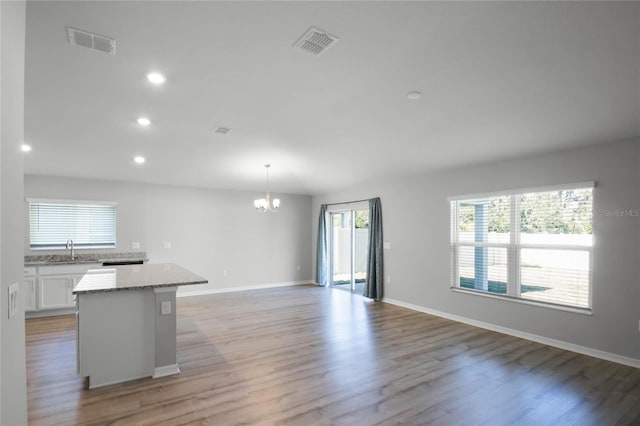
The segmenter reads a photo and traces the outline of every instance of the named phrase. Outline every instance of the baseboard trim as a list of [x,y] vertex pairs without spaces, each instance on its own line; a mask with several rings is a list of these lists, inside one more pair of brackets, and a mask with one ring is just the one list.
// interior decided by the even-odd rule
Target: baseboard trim
[[383,302],[439,317],[489,330],[540,343],[562,349],[629,366],[637,368],[640,368],[640,359],[633,358],[604,351],[538,335],[513,329],[444,312],[388,298],[382,298]]
[[155,379],[163,377],[180,373],[180,370],[177,364],[170,364],[172,365],[167,365],[159,367],[155,367],[153,376],[151,377]]
[[187,297],[194,296],[215,294],[242,291],[264,289],[298,285],[313,284],[313,280],[306,280],[302,281],[297,281],[276,283],[272,283],[248,286],[232,287],[213,289],[198,290],[194,291],[182,292],[178,291],[176,297]]
[[69,308],[49,309],[30,311],[25,311],[25,319],[39,318],[46,317],[66,315],[75,314],[77,309],[74,306]]
[[146,375],[140,375],[142,376],[138,376],[120,379],[115,380],[107,382],[100,383],[98,384],[92,384],[91,377],[85,377],[87,378],[89,383],[88,388],[90,390],[97,389],[103,387],[109,386],[126,382],[139,379],[142,378],[146,378],[150,376]]

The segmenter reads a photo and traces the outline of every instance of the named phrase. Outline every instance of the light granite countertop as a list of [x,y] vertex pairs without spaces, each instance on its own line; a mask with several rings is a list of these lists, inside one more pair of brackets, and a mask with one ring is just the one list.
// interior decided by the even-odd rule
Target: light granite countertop
[[73,264],[78,264],[101,263],[105,261],[148,261],[146,252],[141,252],[123,252],[101,253],[82,253],[76,254],[75,259],[71,259],[69,253],[61,254],[29,255],[24,256],[24,267],[35,266],[66,265]]
[[126,265],[89,269],[73,290],[73,294],[81,294],[116,291],[137,290],[145,288],[171,287],[187,285],[205,284],[209,281],[173,263],[162,263],[156,264]]

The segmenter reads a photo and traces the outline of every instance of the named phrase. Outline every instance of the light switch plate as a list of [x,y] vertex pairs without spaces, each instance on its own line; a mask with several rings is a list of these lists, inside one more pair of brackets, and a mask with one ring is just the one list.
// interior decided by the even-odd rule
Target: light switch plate
[[164,248],[166,249],[170,249],[172,245],[171,246],[171,242],[165,241],[164,244]]
[[131,248],[134,249],[139,249],[140,247],[140,242],[132,242],[131,244]]
[[391,249],[391,245],[390,242],[383,242],[383,249]]
[[8,313],[9,319],[16,315],[18,304],[18,298],[19,284],[15,283],[8,287],[8,298],[9,306]]
[[171,314],[171,301],[163,301],[165,302],[161,302],[161,315],[167,315]]

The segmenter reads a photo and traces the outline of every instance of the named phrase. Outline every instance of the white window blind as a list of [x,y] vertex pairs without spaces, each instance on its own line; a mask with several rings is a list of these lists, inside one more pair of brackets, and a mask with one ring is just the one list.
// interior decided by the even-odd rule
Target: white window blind
[[42,249],[52,250],[65,248],[67,240],[73,240],[75,248],[116,248],[116,207],[114,203],[106,203],[74,201],[38,200],[28,200],[29,204],[30,238],[30,248],[35,250]]
[[591,307],[591,271],[593,236],[592,232],[593,188],[567,185],[567,189],[540,190],[451,200],[451,258],[453,287],[539,302],[587,309]]

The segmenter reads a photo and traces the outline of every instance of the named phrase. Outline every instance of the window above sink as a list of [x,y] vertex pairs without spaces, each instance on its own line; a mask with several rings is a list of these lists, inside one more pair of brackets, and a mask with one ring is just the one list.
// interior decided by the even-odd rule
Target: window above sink
[[67,246],[67,240],[73,240],[74,249],[93,249],[116,248],[116,203],[107,201],[94,201],[43,199],[29,198],[29,241],[31,250],[65,250]]

